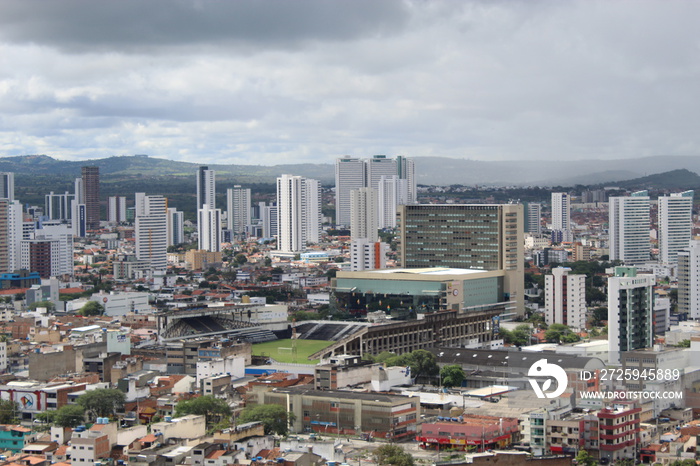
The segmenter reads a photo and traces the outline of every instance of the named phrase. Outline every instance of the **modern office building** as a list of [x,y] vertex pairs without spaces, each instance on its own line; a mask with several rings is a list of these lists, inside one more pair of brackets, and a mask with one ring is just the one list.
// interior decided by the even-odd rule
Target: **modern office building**
[[694,191],[690,190],[679,193],[673,193],[668,196],[660,196],[658,199],[658,231],[659,261],[664,264],[677,264],[679,251],[688,247],[691,238],[692,224],[692,212]]
[[397,175],[392,176],[382,176],[379,183],[378,192],[378,212],[379,228],[384,229],[391,229],[396,228],[396,212],[397,206],[412,204],[409,200],[408,184],[408,180],[399,178]]
[[691,240],[687,248],[678,252],[678,267],[677,271],[678,279],[678,314],[687,313],[692,319],[700,319],[700,240]]
[[417,198],[416,192],[415,166],[413,160],[400,156],[395,159],[388,158],[383,155],[376,155],[368,159],[363,159],[344,157],[336,160],[336,224],[346,226],[350,224],[350,191],[365,187],[372,188],[378,190],[382,177],[398,176],[399,179],[406,180],[406,203],[415,203]]
[[570,274],[571,269],[564,267],[552,268],[552,275],[545,275],[545,317],[547,325],[558,324],[567,325],[575,331],[585,330],[586,324],[585,275],[581,274]]
[[542,217],[541,208],[541,204],[537,203],[524,203],[524,230],[526,233],[537,234],[542,234],[541,215]]
[[116,224],[126,222],[126,197],[122,196],[110,196],[108,199],[108,219],[109,223]]
[[650,258],[650,200],[647,191],[638,191],[629,196],[621,197],[610,197],[609,202],[609,255],[611,260],[619,260],[627,264],[635,264],[647,262]]
[[135,232],[136,254],[137,259],[141,261],[148,261],[152,269],[162,270],[166,268],[167,264],[167,198],[160,196],[147,196],[143,193],[135,193]]
[[519,204],[497,205],[473,205],[447,204],[445,205],[415,205],[399,206],[398,213],[399,234],[398,238],[399,256],[401,265],[406,268],[446,267],[464,269],[479,269],[487,271],[504,271],[505,278],[503,285],[508,299],[514,301],[518,313],[524,312],[524,278],[523,207]]
[[203,204],[198,211],[199,237],[198,235],[199,250],[203,250],[211,252],[217,252],[221,251],[221,213],[220,209],[211,209],[207,204]]
[[0,172],[0,199],[7,199],[14,202],[14,172]]
[[246,231],[246,227],[251,224],[251,190],[248,188],[243,188],[239,185],[235,185],[234,188],[227,189],[227,228],[233,233],[237,235],[244,235]]
[[99,167],[95,166],[84,166],[81,171],[82,175],[82,194],[83,198],[79,200],[86,206],[86,221],[87,229],[98,229],[100,225],[100,182]]
[[67,192],[60,194],[55,194],[52,190],[49,194],[45,195],[45,207],[44,211],[47,218],[51,220],[58,220],[67,221],[71,219],[71,204],[74,198],[74,195]]
[[167,208],[167,245],[169,246],[181,244],[185,242],[184,231],[184,213],[173,208]]
[[362,188],[350,191],[351,203],[351,240],[366,239],[371,242],[377,242],[378,238],[377,191],[371,188]]
[[565,231],[571,231],[570,216],[570,197],[568,193],[555,193],[557,192],[551,194],[551,198],[552,230]]
[[619,361],[621,352],[651,347],[654,340],[654,299],[653,288],[655,284],[655,277],[651,275],[638,275],[635,267],[615,267],[614,276],[608,278],[608,331],[609,361],[614,364]]
[[278,233],[277,246],[279,251],[285,253],[294,253],[304,251],[308,243],[318,242],[320,236],[321,216],[320,182],[299,176],[285,174],[277,179],[277,217]]

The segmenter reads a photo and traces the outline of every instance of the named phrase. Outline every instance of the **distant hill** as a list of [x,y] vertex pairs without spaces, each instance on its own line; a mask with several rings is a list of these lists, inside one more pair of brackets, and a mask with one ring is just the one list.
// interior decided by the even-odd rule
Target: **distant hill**
[[656,190],[677,190],[700,189],[700,175],[685,169],[679,169],[653,175],[622,181],[612,183],[613,186],[631,190],[641,190],[645,189]]
[[[657,156],[628,160],[567,160],[565,156],[556,161],[482,161],[441,157],[414,157],[418,184],[437,185],[550,186],[594,185],[616,183],[620,180],[642,180],[651,174],[668,172],[667,183],[667,189],[676,189],[678,184],[696,183],[680,170],[693,174],[700,173],[700,157],[676,156]],[[87,165],[98,165],[103,180],[127,178],[161,177],[165,176],[193,178],[199,163],[183,162],[151,157],[145,155],[119,156],[83,161],[69,161],[59,160],[43,155],[26,155],[22,156],[0,158],[0,171],[12,171],[19,175],[62,177],[69,179],[79,176],[81,167]],[[274,183],[276,177],[285,173],[301,175],[320,180],[326,185],[334,185],[334,165],[330,163],[316,164],[288,164],[272,166],[246,165],[208,164],[210,168],[217,171],[217,177],[233,183],[247,184],[260,183]],[[682,177],[680,182],[676,177]]]

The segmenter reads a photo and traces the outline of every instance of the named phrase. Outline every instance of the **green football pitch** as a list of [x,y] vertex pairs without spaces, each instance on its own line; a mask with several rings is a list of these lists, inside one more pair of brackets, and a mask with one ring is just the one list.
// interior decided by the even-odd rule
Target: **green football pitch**
[[252,350],[254,356],[266,356],[282,363],[293,363],[314,365],[318,363],[318,360],[307,360],[308,356],[331,345],[333,341],[290,339],[278,340],[262,343],[254,344]]

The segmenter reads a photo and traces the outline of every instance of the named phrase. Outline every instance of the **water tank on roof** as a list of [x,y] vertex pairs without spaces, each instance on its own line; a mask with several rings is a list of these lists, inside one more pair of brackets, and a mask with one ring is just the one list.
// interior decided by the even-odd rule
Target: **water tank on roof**
[[165,422],[171,422],[172,420],[172,416],[165,416],[164,418]]

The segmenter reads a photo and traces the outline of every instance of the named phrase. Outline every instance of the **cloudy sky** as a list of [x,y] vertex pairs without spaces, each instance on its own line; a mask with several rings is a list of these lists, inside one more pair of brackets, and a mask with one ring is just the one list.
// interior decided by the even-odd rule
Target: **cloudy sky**
[[403,0],[274,1],[144,0],[3,0],[0,4],[0,156],[43,154],[73,160],[139,154],[192,162],[259,164],[330,162],[340,155],[368,156],[374,154],[459,157],[484,160],[622,158],[652,155],[700,155],[700,2],[680,1]]

